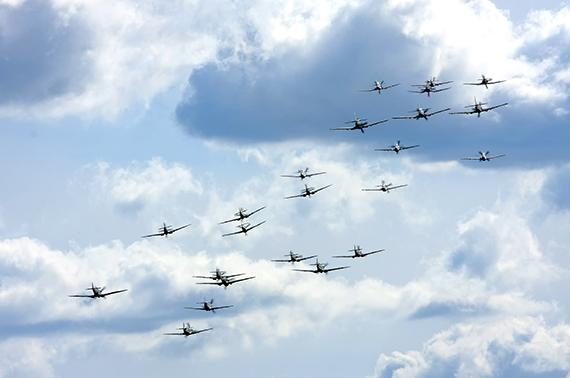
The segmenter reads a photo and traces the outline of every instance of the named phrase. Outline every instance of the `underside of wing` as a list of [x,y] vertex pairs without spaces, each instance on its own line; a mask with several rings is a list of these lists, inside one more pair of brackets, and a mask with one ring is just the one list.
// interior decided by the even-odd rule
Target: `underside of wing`
[[385,149],[375,149],[375,151],[386,151],[391,152],[396,150],[393,148],[387,148]]
[[504,103],[502,104],[488,108],[483,110],[483,111],[487,111],[491,110],[504,106],[508,105],[508,103]]
[[95,296],[93,295],[68,295],[68,297],[82,297],[95,298]]
[[241,219],[239,218],[235,218],[233,219],[228,220],[218,223],[220,224],[224,224],[236,221],[238,221]]
[[248,213],[248,217],[266,208],[266,206],[264,206],[254,211],[249,214]]
[[451,89],[451,87],[447,87],[449,88],[435,89],[433,89],[432,92],[436,92],[435,93]]
[[247,231],[251,230],[265,223],[267,221],[263,221],[247,229]]
[[448,108],[438,111],[426,114],[426,116],[430,116],[440,113],[447,111],[448,111],[452,108]]
[[382,250],[378,250],[365,253],[362,254],[363,257],[366,256],[373,254],[375,254],[383,251],[386,249],[380,249]]
[[392,119],[413,119],[417,117],[415,116],[399,116],[395,117],[392,117]]
[[497,81],[489,82],[486,84],[495,84],[504,82],[507,80],[501,80]]
[[199,282],[195,284],[210,285],[216,285],[220,286],[223,284],[220,282]]
[[127,291],[129,289],[122,289],[124,290],[119,290],[106,293],[100,295],[103,297],[110,295],[111,295]]
[[191,335],[192,334],[196,334],[211,330],[214,328],[207,328],[209,329],[196,330],[192,331]]
[[386,119],[384,120],[368,124],[362,127],[368,127],[373,126],[378,124],[383,123],[388,121],[388,119]]
[[291,269],[294,271],[305,272],[318,273],[318,270],[314,270],[302,269]]
[[400,83],[396,83],[398,84],[390,85],[382,88],[385,89],[386,89],[394,87],[400,85]]
[[312,192],[312,194],[314,194],[327,188],[333,185],[331,184],[328,185],[324,187],[322,187]]
[[389,187],[388,190],[391,190],[399,188],[405,187],[408,185],[406,184],[397,186],[391,187]]
[[473,114],[476,112],[474,111],[466,111],[462,112],[451,112],[448,114]]
[[380,188],[368,188],[366,189],[362,189],[362,191],[384,191]]
[[244,281],[249,280],[255,278],[255,276],[251,276],[253,277],[248,277],[240,279],[230,281],[230,284],[234,284],[235,283]]
[[334,258],[353,258],[358,256],[356,255],[352,255],[348,256],[331,256]]
[[326,172],[319,172],[315,173],[307,174],[304,176],[309,177],[315,176],[317,175],[326,174]]
[[160,236],[164,236],[164,234],[162,233],[155,233],[157,234],[153,234],[142,236],[140,237],[143,238],[153,237]]
[[172,231],[169,232],[172,233],[173,233],[177,231],[185,228],[191,225],[192,224],[187,224],[183,226],[182,226],[172,230]]
[[162,335],[171,335],[182,336],[186,334],[182,333],[165,333]]
[[447,82],[434,83],[435,86],[443,85],[451,83],[453,83],[453,81],[445,81]]
[[300,197],[304,197],[306,195],[302,194],[298,194],[300,195],[296,195],[285,197],[284,198],[284,199],[288,199]]
[[332,128],[329,130],[351,130],[355,128],[352,127],[344,127],[340,128]]
[[470,157],[472,158],[461,158],[461,160],[480,160],[480,158],[476,158]]
[[374,91],[378,89],[374,88],[372,89],[360,90],[358,91],[363,92]]
[[482,85],[485,83],[480,82],[478,83],[462,83],[465,85],[472,85],[479,86],[477,85]]
[[290,259],[288,260],[269,260],[272,262],[288,262],[286,263],[291,262],[295,261]]
[[492,160],[490,159],[498,158],[506,156],[506,154],[500,154],[502,155],[490,156],[492,157],[487,157],[487,160]]
[[202,308],[186,307],[183,308],[185,309],[189,309],[198,310],[202,310],[207,311],[206,309],[202,307]]
[[344,267],[340,267],[334,268],[326,269],[322,270],[326,273],[333,271],[349,268],[351,266],[346,266]]
[[217,310],[226,308],[230,308],[234,306],[232,305],[229,305],[225,306],[213,307],[212,310]]
[[311,256],[299,258],[298,257],[297,261],[303,261],[317,257],[317,255],[313,255]]
[[244,233],[244,231],[242,230],[239,231],[231,233],[223,234],[222,237],[234,235],[242,233]]
[[301,176],[297,175],[281,175],[281,177],[287,177],[294,178],[298,178]]
[[413,148],[421,146],[419,145],[414,145],[412,146],[400,147],[400,150],[404,150]]

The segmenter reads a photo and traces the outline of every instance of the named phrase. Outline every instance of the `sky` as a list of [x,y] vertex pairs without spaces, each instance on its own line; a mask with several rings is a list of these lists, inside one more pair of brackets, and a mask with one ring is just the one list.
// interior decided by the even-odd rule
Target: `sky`
[[[324,0],[168,1],[0,0],[0,175],[0,377],[143,377],[225,375],[254,377],[469,378],[570,378],[570,298],[570,233],[570,161],[568,117],[570,112],[570,4],[561,1],[465,0]],[[413,114],[415,109],[463,111],[475,101],[504,106],[480,115],[435,114],[428,121],[392,119]],[[351,266],[325,275],[292,271],[313,268],[314,258],[295,265],[275,262],[291,252],[315,256],[330,267]],[[196,284],[216,268],[256,278],[224,288]],[[266,222],[246,235],[221,236],[236,230],[237,222],[219,225],[243,207],[251,211],[266,206],[248,220],[252,224]],[[429,96],[409,92],[432,77],[449,83],[451,89]],[[103,299],[72,298],[93,284],[110,290],[129,290]],[[331,131],[356,118],[387,122],[359,131]],[[163,225],[192,225],[166,238],[141,238]],[[188,322],[197,329],[214,329],[191,337],[165,336]],[[216,305],[234,305],[213,313],[183,309],[214,298]],[[356,246],[381,253],[357,259],[336,259]],[[317,188],[333,185],[310,198],[283,199],[300,193],[305,184]],[[282,177],[306,168],[327,173],[303,180]],[[406,186],[388,193],[361,191],[384,182]],[[400,153],[374,151],[397,143],[420,146]],[[487,162],[460,160],[478,156],[480,151],[507,155]],[[462,85],[480,80],[481,75],[506,82],[485,87]],[[376,80],[399,85],[379,93],[367,92]]]

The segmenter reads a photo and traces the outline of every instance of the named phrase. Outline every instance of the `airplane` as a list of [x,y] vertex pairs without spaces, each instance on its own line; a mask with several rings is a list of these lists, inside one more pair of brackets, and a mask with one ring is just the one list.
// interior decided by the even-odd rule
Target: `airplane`
[[185,336],[186,339],[188,336],[211,330],[214,328],[209,328],[200,330],[196,330],[192,328],[188,322],[187,321],[186,326],[183,322],[183,327],[178,329],[183,331],[180,333],[164,333],[164,335],[176,335]]
[[246,209],[240,208],[239,207],[238,212],[234,214],[237,218],[232,219],[221,222],[218,224],[223,224],[235,221],[243,221],[243,220],[248,218],[252,215],[264,209],[267,206],[263,206],[263,207],[256,210],[250,213],[246,213],[247,211]]
[[115,294],[127,291],[128,289],[119,290],[106,293],[102,293],[105,289],[105,287],[96,287],[92,282],[92,287],[84,290],[91,290],[93,294],[87,295],[68,295],[68,297],[86,297],[95,299],[98,298],[104,298],[109,295]]
[[383,85],[384,81],[378,82],[379,81],[374,81],[375,88],[364,90],[358,90],[361,92],[378,91],[378,92],[380,95],[382,90],[394,87],[400,85],[400,83],[395,84],[384,87]]
[[293,253],[291,250],[290,253],[287,255],[285,255],[286,257],[289,256],[289,259],[287,260],[270,260],[273,262],[285,262],[292,263],[299,262],[310,259],[318,256],[316,255],[315,255],[307,257],[302,257],[302,255]]
[[482,78],[480,82],[476,83],[464,83],[464,85],[484,85],[488,90],[488,85],[493,84],[501,83],[506,81],[507,80],[491,81],[494,79],[490,78],[486,78],[485,75],[482,75]]
[[159,227],[159,233],[142,236],[142,238],[152,237],[159,236],[163,236],[168,237],[169,234],[172,234],[177,231],[187,227],[191,225],[192,224],[188,224],[178,228],[174,229],[170,228],[172,227],[171,225],[167,226],[163,221],[163,227]]
[[350,252],[354,252],[354,254],[352,255],[338,256],[331,256],[334,258],[358,258],[363,257],[384,251],[384,249],[374,251],[366,253],[363,253],[361,247],[356,245],[355,244],[354,249],[349,250]]
[[317,260],[315,264],[309,264],[316,267],[317,268],[313,270],[299,269],[292,269],[295,271],[306,272],[317,273],[315,274],[323,273],[328,274],[329,272],[348,268],[351,266],[347,266],[334,268],[325,269],[328,264],[329,263],[319,263],[317,258]]
[[383,149],[375,149],[375,151],[393,151],[397,153],[398,155],[401,150],[411,149],[412,148],[419,147],[419,145],[408,146],[404,147],[405,146],[400,145],[400,140],[399,140],[395,143],[396,144],[389,147],[391,148]]
[[326,174],[326,172],[308,173],[309,168],[308,167],[304,169],[306,170],[300,169],[298,170],[296,175],[281,175],[281,177],[285,177],[300,178],[301,180],[314,176],[324,174]]
[[407,184],[396,186],[390,186],[393,184],[385,184],[385,182],[383,179],[381,185],[377,185],[376,188],[368,189],[362,189],[362,191],[380,191],[389,193],[390,191],[391,190],[407,186]]
[[226,275],[226,271],[222,271],[218,268],[215,269],[217,270],[210,272],[214,274],[211,276],[194,276],[192,277],[198,278],[211,279],[216,280],[220,280],[224,277],[229,278],[245,275],[246,273],[235,274],[231,275]]
[[364,128],[367,128],[373,126],[377,124],[383,123],[388,121],[388,119],[368,124],[370,123],[364,122],[367,120],[365,119],[361,119],[357,118],[355,113],[354,112],[354,117],[355,117],[354,121],[351,121],[345,122],[346,124],[350,123],[354,123],[353,127],[332,128],[329,130],[360,130],[363,134],[364,132]]
[[225,276],[224,276],[217,282],[199,282],[196,284],[215,285],[222,286],[222,285],[226,288],[231,285],[238,282],[249,280],[255,278],[255,276],[238,279],[232,280],[232,279]]
[[[424,84],[426,85],[413,85],[411,86],[423,88],[421,90],[413,91],[409,91],[407,92],[413,93],[417,93],[421,94],[423,93],[427,93],[428,97],[430,97],[430,93],[435,93],[451,89],[451,87],[444,88],[440,89],[436,89],[435,86],[432,86],[428,84]],[[435,84],[438,85],[443,84],[441,83],[439,84]]]
[[461,158],[461,160],[471,160],[488,161],[495,158],[498,158],[506,156],[506,154],[499,155],[493,156],[487,156],[489,153],[489,151],[485,152],[479,151],[480,157],[468,158]]
[[205,298],[203,302],[197,302],[197,304],[202,304],[203,306],[199,308],[189,307],[183,307],[186,309],[210,311],[214,314],[216,310],[233,307],[233,305],[222,306],[216,307],[213,306],[214,299],[212,299],[209,303]]
[[301,194],[292,196],[284,197],[284,199],[287,199],[299,197],[310,197],[310,196],[315,194],[320,191],[325,189],[331,186],[333,184],[330,184],[326,186],[315,190],[315,188],[313,187],[308,187],[305,183],[305,189],[301,190]]
[[247,237],[247,232],[257,227],[266,222],[267,221],[263,221],[253,226],[250,225],[250,223],[243,223],[237,226],[240,230],[240,231],[235,232],[221,235],[224,237],[227,236],[234,235],[242,233],[246,235]]
[[467,108],[471,107],[474,108],[470,111],[462,112],[452,112],[448,114],[473,114],[477,113],[479,118],[482,112],[486,112],[503,106],[508,105],[508,103],[504,103],[499,105],[488,108],[483,108],[483,105],[485,105],[488,103],[477,102],[476,98],[474,98],[476,104],[472,105],[464,106]]
[[409,116],[391,117],[394,119],[414,119],[419,120],[417,119],[423,118],[427,121],[430,116],[443,112],[450,110],[452,108],[447,108],[442,110],[430,113],[428,113],[428,112],[430,108],[422,109],[418,102],[418,108],[414,111],[409,111],[412,112],[417,112],[417,116]]
[[[437,82],[435,77],[432,77],[428,80],[426,80],[426,85],[427,85],[432,88],[435,88],[436,86],[443,85],[451,83],[453,83],[453,81],[449,81],[438,83]],[[417,85],[415,86],[419,86],[421,85]]]

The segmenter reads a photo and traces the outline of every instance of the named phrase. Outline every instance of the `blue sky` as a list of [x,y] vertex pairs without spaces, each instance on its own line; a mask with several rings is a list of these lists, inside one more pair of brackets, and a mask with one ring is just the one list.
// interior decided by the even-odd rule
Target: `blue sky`
[[[535,2],[435,0],[346,1],[245,1],[108,2],[0,0],[0,116],[2,120],[0,217],[0,377],[99,377],[228,374],[253,377],[332,376],[368,377],[568,377],[570,369],[570,326],[568,322],[569,216],[568,89],[569,82],[570,6],[556,1]],[[477,116],[438,114],[428,120],[393,120],[418,106],[459,111],[476,98],[491,105],[509,102],[508,106]],[[321,276],[291,271],[292,265],[271,263],[289,252],[319,256],[319,261],[351,268]],[[192,275],[204,275],[217,267],[232,273],[246,272],[257,278],[225,289],[198,285]],[[267,222],[246,236],[221,237],[235,229],[233,224],[218,225],[242,207],[252,210],[266,205],[250,222]],[[282,200],[301,191],[304,181],[279,177],[305,167],[328,173],[305,181],[312,186],[334,185],[313,197]],[[96,301],[69,298],[92,283],[114,290],[128,288],[127,292]],[[450,90],[428,96],[406,92],[430,77],[453,81]],[[388,118],[389,122],[360,131],[329,131],[352,119],[353,113],[372,122]],[[206,298],[235,306],[210,315],[182,309]],[[184,322],[214,330],[187,339],[164,336]],[[331,258],[356,246],[386,252],[347,262]],[[168,238],[140,239],[155,230],[162,224],[193,224]],[[483,75],[508,81],[487,89],[462,85]],[[374,152],[398,141],[422,146],[399,154]],[[487,163],[458,160],[482,151],[508,156]],[[384,181],[409,186],[388,193],[361,192]],[[374,79],[401,85],[378,94],[357,92],[372,87]]]

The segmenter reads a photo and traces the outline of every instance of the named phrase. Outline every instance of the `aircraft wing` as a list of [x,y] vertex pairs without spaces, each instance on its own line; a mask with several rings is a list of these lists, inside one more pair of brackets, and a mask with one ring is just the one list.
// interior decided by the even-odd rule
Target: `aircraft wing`
[[363,127],[370,127],[378,124],[383,123],[388,121],[388,119],[386,119],[381,121],[380,121],[364,125]]
[[68,295],[68,297],[84,297],[95,298],[95,296],[93,295]]
[[227,308],[233,307],[233,305],[228,305],[226,306],[212,307],[212,310],[217,310]]
[[452,108],[448,108],[438,111],[430,113],[427,113],[426,116],[428,116],[428,117],[433,115],[447,111],[448,111]]
[[189,224],[182,226],[178,228],[171,230],[170,233],[173,233],[177,231],[187,227],[191,225],[192,224]]
[[256,210],[248,214],[247,217],[248,217],[266,208],[266,206],[263,206],[263,207]]
[[287,259],[289,260],[269,260],[272,262],[287,262],[287,263],[291,262],[295,262],[295,260]]
[[392,119],[413,119],[417,117],[418,116],[400,116],[396,117],[392,117]]
[[313,191],[312,194],[314,194],[331,186],[333,185],[331,184],[328,185],[324,187],[322,187]]
[[407,184],[403,184],[405,185],[401,185],[392,187],[387,187],[387,191],[393,190],[394,189],[401,188],[407,186]]
[[220,286],[224,284],[223,283],[218,281],[216,282],[199,282],[195,284],[197,284],[216,285]]
[[317,270],[301,269],[291,269],[294,271],[304,272],[319,273],[319,271]]
[[340,128],[332,128],[329,130],[352,130],[355,128],[353,127],[344,127]]
[[304,176],[309,177],[315,176],[317,175],[326,174],[326,172],[319,172],[315,173],[307,174]]
[[202,310],[207,311],[206,309],[202,307],[200,308],[188,307],[184,307],[184,309],[189,309],[198,310]]
[[507,105],[508,105],[508,103],[505,103],[495,106],[485,109],[483,109],[483,111],[487,111],[495,109],[499,107],[501,107]]
[[211,276],[193,276],[194,278],[209,279],[217,280],[217,277]]
[[99,296],[104,297],[105,297],[109,295],[115,294],[127,291],[129,289],[124,289],[122,290],[114,291],[106,293],[104,293]]
[[296,178],[300,178],[300,175],[281,175],[281,177],[287,177]]
[[343,255],[341,256],[331,256],[334,258],[353,258],[358,257],[360,256],[354,255]]
[[255,278],[255,276],[251,276],[253,277],[248,277],[240,279],[234,280],[229,281],[230,285],[238,282],[249,280]]
[[481,158],[477,158],[472,157],[468,158],[461,158],[461,160],[481,160]]
[[234,235],[242,233],[246,233],[242,230],[239,231],[231,233],[223,234],[222,237],[233,235]]
[[434,83],[435,86],[443,85],[451,83],[453,83],[453,81],[445,81],[447,82]]
[[159,236],[163,236],[166,234],[162,233],[155,233],[157,234],[153,234],[142,236],[140,237],[145,238]]
[[421,145],[415,145],[411,146],[403,147],[401,145],[400,150],[404,150],[413,148],[418,147]]
[[376,88],[372,88],[374,89],[358,90],[361,92],[365,92],[379,90]]
[[311,256],[299,258],[298,257],[297,261],[302,261],[310,259],[317,257],[317,255],[313,255]]
[[370,188],[368,189],[362,189],[362,191],[385,191],[381,188]]
[[247,274],[245,273],[239,273],[241,274],[225,275],[224,276],[224,277],[229,278],[240,276]]
[[186,334],[182,333],[165,333],[162,335],[175,335],[183,336]]
[[263,221],[247,229],[247,231],[249,231],[265,223],[267,221]]
[[343,266],[345,267],[340,267],[327,269],[323,269],[324,272],[327,273],[333,271],[349,268],[351,266]]
[[307,195],[305,194],[298,194],[300,195],[296,195],[285,197],[283,198],[286,199],[287,199],[299,197],[304,197]]
[[[452,88],[450,87],[446,88],[438,89],[433,89],[430,91],[435,92],[439,92],[444,91]],[[443,83],[439,83],[441,84],[436,84],[438,85],[445,84]]]
[[[424,90],[422,91],[408,91],[406,92],[415,93],[421,94],[425,93],[429,93],[430,92]],[[429,91],[433,91],[435,90],[431,90]]]
[[465,111],[463,112],[452,112],[448,114],[473,114],[477,112],[475,111]]
[[385,89],[386,89],[394,87],[400,85],[400,83],[396,83],[398,84],[390,85],[382,88]]
[[[480,85],[484,85],[484,83],[483,82],[479,82],[477,83],[462,83],[465,85],[473,85],[477,86]],[[489,84],[488,82],[487,84]]]
[[367,253],[363,253],[362,256],[362,257],[377,253],[384,251],[386,249],[382,249],[380,250],[372,251]]
[[495,84],[504,82],[507,80],[501,80],[497,81],[489,82],[486,84]]
[[228,220],[218,223],[219,224],[224,224],[229,223],[234,221],[238,221],[241,219],[239,218],[236,218]]
[[487,160],[491,160],[492,159],[506,156],[506,154],[501,154],[503,155],[499,155],[488,157],[487,156]]
[[385,149],[375,149],[375,151],[387,151],[392,152],[396,150],[393,148],[387,148]]
[[190,333],[191,335],[196,334],[207,331],[214,329],[212,328],[207,328],[209,329],[195,330],[194,330]]

